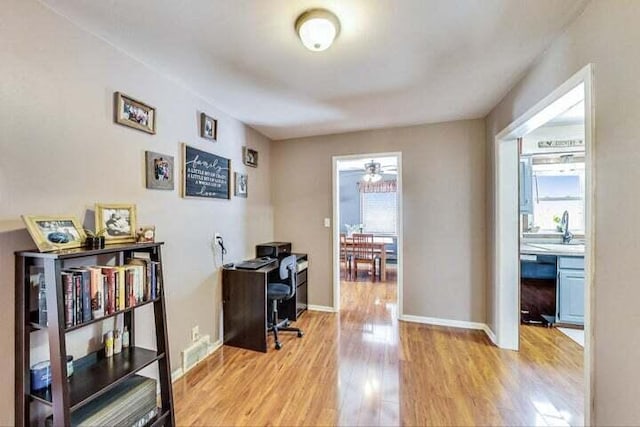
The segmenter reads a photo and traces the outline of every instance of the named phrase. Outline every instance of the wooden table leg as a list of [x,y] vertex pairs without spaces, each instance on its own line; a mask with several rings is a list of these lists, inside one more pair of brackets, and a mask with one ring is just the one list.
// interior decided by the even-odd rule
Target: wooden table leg
[[385,245],[382,245],[381,256],[381,271],[380,273],[381,277],[381,281],[386,281],[386,249]]

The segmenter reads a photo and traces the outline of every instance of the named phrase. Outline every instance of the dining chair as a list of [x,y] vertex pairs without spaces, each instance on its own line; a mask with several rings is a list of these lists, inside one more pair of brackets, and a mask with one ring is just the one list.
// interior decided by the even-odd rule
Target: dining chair
[[352,271],[352,252],[348,244],[347,239],[346,233],[340,233],[340,257],[341,263],[344,262],[345,274],[345,279],[350,279]]
[[363,262],[370,265],[370,271],[372,275],[372,280],[375,280],[376,276],[376,261],[377,255],[375,254],[373,242],[373,234],[367,234],[355,233],[352,235],[353,243],[353,254],[354,274],[357,280],[359,262]]

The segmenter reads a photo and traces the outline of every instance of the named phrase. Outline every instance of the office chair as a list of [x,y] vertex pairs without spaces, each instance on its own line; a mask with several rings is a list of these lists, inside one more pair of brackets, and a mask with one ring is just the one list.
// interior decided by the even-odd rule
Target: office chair
[[273,331],[275,339],[275,347],[278,351],[282,346],[278,338],[278,331],[284,331],[297,332],[297,335],[300,339],[304,334],[299,328],[289,327],[290,322],[287,318],[278,321],[278,303],[295,297],[297,282],[297,260],[294,254],[280,260],[279,275],[282,282],[278,283],[268,283],[267,288],[267,297],[272,306],[271,320],[268,324],[268,332]]

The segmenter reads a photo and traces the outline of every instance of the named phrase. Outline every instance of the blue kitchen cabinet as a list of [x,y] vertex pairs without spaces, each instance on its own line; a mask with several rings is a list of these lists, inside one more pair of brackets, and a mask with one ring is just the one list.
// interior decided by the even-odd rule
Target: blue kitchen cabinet
[[531,158],[520,158],[519,186],[520,212],[522,214],[533,214],[533,202],[532,179]]
[[584,257],[559,257],[558,266],[557,307],[557,322],[580,325],[584,325],[585,287]]

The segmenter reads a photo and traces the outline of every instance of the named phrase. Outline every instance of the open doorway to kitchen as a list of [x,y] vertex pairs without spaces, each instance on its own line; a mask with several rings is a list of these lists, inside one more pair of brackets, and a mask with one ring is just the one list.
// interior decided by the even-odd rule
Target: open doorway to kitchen
[[395,323],[401,311],[402,279],[402,170],[401,153],[376,153],[333,157],[333,221],[334,311],[355,312],[367,315],[385,317],[390,326]]
[[500,133],[495,140],[496,170],[495,236],[494,270],[496,285],[495,306],[496,342],[500,347],[517,350],[524,346],[544,348],[556,355],[544,364],[557,363],[575,367],[575,377],[567,379],[563,387],[573,387],[578,400],[569,403],[567,412],[552,408],[558,421],[573,424],[589,423],[591,411],[592,334],[591,327],[592,264],[594,244],[593,150],[593,114],[591,94],[591,67],[587,66]]

